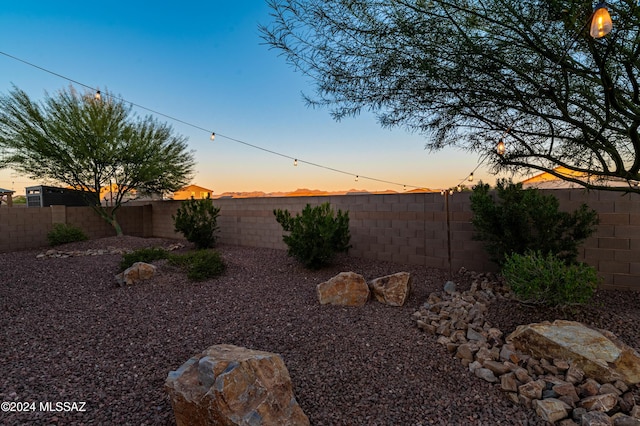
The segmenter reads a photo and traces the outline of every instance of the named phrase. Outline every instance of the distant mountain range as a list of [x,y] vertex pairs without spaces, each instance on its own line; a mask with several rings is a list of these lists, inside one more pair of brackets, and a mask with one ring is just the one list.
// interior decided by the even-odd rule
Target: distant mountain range
[[[377,194],[395,194],[400,192],[392,190],[376,191],[369,191],[358,189],[353,189],[341,191],[326,191],[314,189],[300,188],[294,191],[288,192],[276,192],[266,193],[261,191],[241,192],[225,192],[221,194],[216,194],[211,198],[248,198],[271,197],[289,197],[312,196],[352,195]],[[423,193],[438,192],[434,190],[425,188],[423,189],[417,189],[401,192],[404,193]]]

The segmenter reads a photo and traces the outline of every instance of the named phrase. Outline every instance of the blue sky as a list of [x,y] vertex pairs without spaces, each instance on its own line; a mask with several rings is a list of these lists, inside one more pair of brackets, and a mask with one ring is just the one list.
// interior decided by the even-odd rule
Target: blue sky
[[[314,94],[310,81],[290,67],[278,53],[262,43],[257,25],[270,22],[269,9],[265,1],[187,1],[158,5],[143,1],[20,1],[4,2],[0,11],[0,51],[86,85],[110,91],[126,100],[227,137],[218,136],[212,143],[207,132],[158,115],[159,120],[169,122],[176,132],[186,136],[198,162],[194,183],[213,189],[215,193],[231,191],[289,191],[301,188],[332,190],[363,189],[404,191],[403,185],[437,189],[456,185],[476,167],[479,156],[458,150],[445,150],[433,153],[424,149],[425,139],[400,129],[388,130],[380,127],[373,116],[366,114],[338,122],[332,121],[328,110],[307,108],[301,93]],[[14,84],[35,99],[69,86],[68,81],[0,54],[0,92],[6,95]],[[301,163],[295,168],[292,161],[233,141],[229,137],[292,157],[349,173],[402,184],[394,185],[352,176]],[[24,194],[24,187],[36,183],[9,170],[1,170],[0,186]],[[482,166],[474,175],[492,184],[495,179]],[[140,115],[150,114],[144,110],[135,110]]]

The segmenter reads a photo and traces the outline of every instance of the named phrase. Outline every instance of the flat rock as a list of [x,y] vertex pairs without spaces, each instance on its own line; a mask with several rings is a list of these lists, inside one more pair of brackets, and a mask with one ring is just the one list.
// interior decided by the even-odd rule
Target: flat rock
[[178,370],[170,372],[165,383],[165,388],[171,401],[177,426],[219,425],[224,426],[247,425],[271,425],[302,426],[310,424],[308,419],[296,401],[290,377],[282,358],[277,354],[253,350],[231,345],[215,345],[185,362]]
[[552,423],[564,419],[568,417],[568,413],[563,402],[557,399],[553,398],[550,398],[542,400],[534,400],[533,405],[538,416],[544,420]]
[[370,290],[363,276],[352,272],[343,272],[324,282],[317,285],[317,292],[320,304],[327,304],[347,306],[364,306],[370,297]]
[[640,383],[640,355],[632,348],[620,341],[611,333],[607,331],[592,329],[580,323],[571,321],[558,320],[552,323],[548,322],[520,326],[506,339],[518,349],[523,352],[539,358],[550,357],[568,360],[570,364],[574,364],[581,368],[586,374],[601,383],[613,382],[617,380],[621,380],[629,384],[635,384]]
[[411,275],[407,272],[401,272],[394,274],[374,279],[369,284],[370,291],[372,292],[377,301],[392,306],[403,306],[411,290]]

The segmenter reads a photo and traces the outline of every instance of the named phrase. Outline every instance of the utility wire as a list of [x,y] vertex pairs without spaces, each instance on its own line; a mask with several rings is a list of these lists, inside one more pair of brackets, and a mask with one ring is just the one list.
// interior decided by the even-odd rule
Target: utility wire
[[[418,186],[400,183],[357,174],[322,165],[278,152],[212,131],[178,118],[127,100],[121,97],[110,94],[107,95],[117,100],[128,103],[137,108],[182,124],[195,129],[201,130],[217,137],[221,137],[231,141],[237,143],[278,156],[292,160],[298,163],[302,163],[327,170],[351,176],[357,179],[364,179],[392,185],[401,186],[404,188],[425,189],[429,187],[423,186]],[[37,69],[73,83],[98,93],[98,88],[93,87],[25,60],[9,54],[0,50],[0,54],[17,61]],[[474,171],[480,166],[478,165]]]

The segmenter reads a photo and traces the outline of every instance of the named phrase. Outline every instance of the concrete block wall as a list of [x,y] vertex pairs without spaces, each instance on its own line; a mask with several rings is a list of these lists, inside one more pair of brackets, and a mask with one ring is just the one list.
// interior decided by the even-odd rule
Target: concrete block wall
[[[328,201],[334,209],[349,210],[352,249],[349,254],[358,257],[422,265],[445,269],[449,269],[449,246],[451,253],[451,269],[454,273],[462,267],[472,270],[487,271],[496,270],[496,266],[489,261],[482,242],[473,240],[469,193],[456,193],[448,198],[436,193],[424,194],[375,194],[317,197],[287,197],[232,199],[215,199],[214,204],[221,208],[218,224],[220,228],[219,241],[225,244],[271,248],[286,250],[286,245],[282,241],[282,231],[273,214],[273,209],[286,209],[293,213],[301,212],[307,203],[314,206]],[[604,281],[602,286],[611,289],[640,290],[640,194],[621,195],[613,192],[570,190],[548,190],[559,199],[561,209],[572,211],[585,203],[599,212],[600,223],[594,236],[590,237],[580,248],[580,260],[596,267]],[[46,235],[54,223],[64,221],[82,228],[92,239],[115,235],[111,227],[88,207],[69,207],[54,206],[43,208],[0,208],[0,252],[47,246]],[[182,201],[157,201],[146,205],[124,206],[117,213],[125,235],[182,239],[182,235],[174,232],[173,217]],[[447,202],[449,220],[447,225]]]
[[46,237],[47,233],[52,229],[52,210],[49,208],[37,208],[29,209],[22,207],[13,207],[9,208],[0,208],[0,252],[5,252],[19,250],[23,250],[43,246],[48,244]]
[[[349,210],[352,248],[350,254],[358,257],[422,265],[445,269],[449,269],[449,254],[448,235],[450,231],[451,269],[454,273],[462,267],[479,271],[496,271],[496,266],[489,259],[482,242],[473,239],[474,230],[471,222],[470,193],[457,193],[447,198],[437,193],[424,194],[375,194],[320,197],[295,197],[240,199],[216,199],[213,203],[221,208],[219,242],[228,244],[285,249],[282,239],[282,229],[273,216],[273,209],[287,209],[292,213],[300,212],[307,203],[313,206],[329,201],[334,209]],[[622,195],[610,192],[573,190],[550,190],[545,192],[557,196],[562,210],[573,211],[584,203],[599,212],[600,223],[595,234],[581,246],[578,259],[596,267],[603,279],[602,288],[640,290],[640,196],[636,194]],[[159,237],[182,238],[174,232],[171,217],[181,202],[153,203],[153,235]],[[449,226],[447,227],[447,201],[449,213]]]
[[[44,247],[48,246],[47,235],[56,223],[65,223],[76,226],[85,232],[90,239],[114,236],[116,231],[89,207],[51,206],[39,208],[13,207],[0,209],[0,252],[6,252]],[[125,235],[152,237],[152,205],[124,207],[119,210],[117,216]]]

